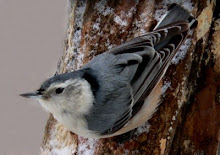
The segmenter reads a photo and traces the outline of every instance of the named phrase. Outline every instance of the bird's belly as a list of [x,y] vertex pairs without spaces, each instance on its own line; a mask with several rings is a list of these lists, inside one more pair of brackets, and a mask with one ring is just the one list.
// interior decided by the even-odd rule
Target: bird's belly
[[99,135],[94,133],[93,131],[89,130],[88,131],[87,123],[84,119],[80,118],[74,117],[71,115],[66,115],[65,113],[65,116],[59,117],[60,116],[62,115],[58,115],[58,116],[57,118],[54,114],[55,119],[65,127],[72,132],[80,136],[82,136],[88,138],[99,138]]

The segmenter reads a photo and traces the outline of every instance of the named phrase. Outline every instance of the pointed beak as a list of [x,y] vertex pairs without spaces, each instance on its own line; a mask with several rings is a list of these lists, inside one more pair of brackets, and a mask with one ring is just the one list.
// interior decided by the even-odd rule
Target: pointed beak
[[41,99],[42,97],[42,95],[41,95],[36,92],[32,93],[27,93],[21,94],[19,95],[26,98],[30,98]]

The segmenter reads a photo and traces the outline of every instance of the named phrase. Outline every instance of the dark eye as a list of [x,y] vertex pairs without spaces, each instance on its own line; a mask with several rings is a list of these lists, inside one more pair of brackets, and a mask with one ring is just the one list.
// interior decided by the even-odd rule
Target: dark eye
[[63,92],[64,88],[58,88],[54,91],[56,91],[56,94],[61,94]]

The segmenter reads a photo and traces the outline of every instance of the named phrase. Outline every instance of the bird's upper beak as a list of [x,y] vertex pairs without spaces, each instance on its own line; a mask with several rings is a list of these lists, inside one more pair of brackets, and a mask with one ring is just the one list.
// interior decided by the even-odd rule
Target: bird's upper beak
[[20,96],[24,97],[29,98],[42,99],[42,95],[36,92],[32,93],[28,93],[20,94]]

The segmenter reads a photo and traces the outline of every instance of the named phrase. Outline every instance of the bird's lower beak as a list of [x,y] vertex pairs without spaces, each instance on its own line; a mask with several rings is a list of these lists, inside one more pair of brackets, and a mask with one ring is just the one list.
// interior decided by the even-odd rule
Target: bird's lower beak
[[23,93],[25,94],[21,94],[19,95],[23,97],[30,98],[41,99],[42,97],[42,95],[35,93]]

